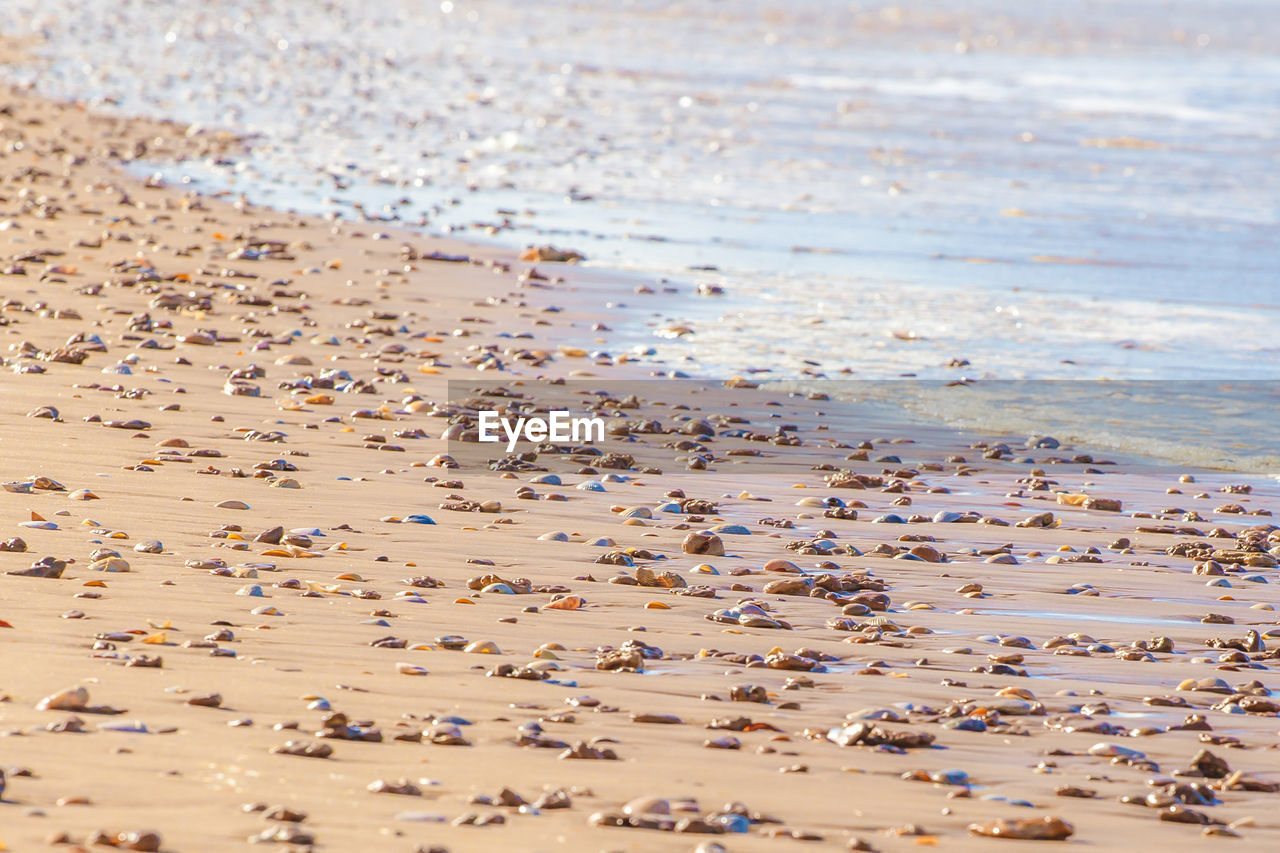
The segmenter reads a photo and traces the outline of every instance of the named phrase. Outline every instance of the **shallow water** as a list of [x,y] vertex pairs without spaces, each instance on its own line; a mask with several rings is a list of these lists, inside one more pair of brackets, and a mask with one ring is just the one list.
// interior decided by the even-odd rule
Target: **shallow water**
[[1193,616],[1175,617],[1148,616],[1129,614],[1098,614],[1075,611],[1063,612],[1029,609],[1021,610],[983,610],[984,614],[1010,618],[1026,618],[1076,622],[1093,622],[1132,625],[1167,626],[1183,626],[1198,622],[1198,618]]
[[[1275,488],[1260,477],[1280,475],[1280,422],[1273,416],[1280,399],[1280,380],[1233,380],[1111,379],[1083,380],[1051,379],[947,381],[930,379],[865,380],[845,379],[802,379],[776,380],[754,376],[763,387],[793,394],[824,394],[832,400],[855,403],[865,417],[888,421],[905,416],[917,422],[1006,437],[1014,459],[1070,458],[1083,451],[1100,460],[1116,450],[1118,462],[1140,457],[1250,474],[1249,483],[1270,493]],[[1032,448],[1026,439],[1031,436],[1052,436],[1062,447]]]
[[[52,95],[92,98],[127,113],[156,114],[253,133],[251,155],[237,163],[188,163],[164,172],[206,190],[232,189],[277,206],[379,219],[513,245],[548,241],[581,249],[593,263],[670,279],[681,295],[633,297],[634,338],[680,324],[693,333],[652,342],[668,365],[701,374],[824,375],[1031,378],[1277,379],[1280,186],[1279,8],[1265,0],[1121,0],[1097,4],[980,0],[959,14],[938,0],[899,7],[863,7],[827,0],[668,4],[645,0],[614,4],[376,0],[291,3],[122,0],[109,6],[80,0],[14,0],[0,7],[0,31],[43,34],[42,63],[9,72]],[[1279,452],[1251,426],[1235,432],[1239,450],[1222,454],[1218,435],[1162,443],[1129,417],[1119,438],[1163,457],[1267,472]],[[957,425],[996,429],[1018,412],[988,407],[959,412],[930,403],[921,412]],[[1079,423],[1079,439],[1106,442],[1109,402],[1076,401],[1061,408]],[[1168,415],[1190,428],[1220,407],[1213,399]],[[694,296],[699,282],[724,286],[724,297]]]

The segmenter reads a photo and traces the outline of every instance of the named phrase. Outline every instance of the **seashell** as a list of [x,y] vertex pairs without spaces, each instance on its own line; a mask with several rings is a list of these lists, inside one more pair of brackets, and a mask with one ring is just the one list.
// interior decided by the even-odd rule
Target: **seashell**
[[402,662],[398,662],[395,667],[399,673],[404,675],[419,676],[426,676],[429,672],[426,668],[413,664]]
[[78,686],[72,688],[68,688],[43,698],[36,706],[38,710],[80,711],[87,706],[89,699],[89,694],[86,688]]

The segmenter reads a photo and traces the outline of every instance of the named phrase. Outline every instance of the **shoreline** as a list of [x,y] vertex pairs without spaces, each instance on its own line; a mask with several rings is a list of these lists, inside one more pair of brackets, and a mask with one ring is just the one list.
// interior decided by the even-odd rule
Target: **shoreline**
[[[901,377],[926,376],[924,383],[958,381],[1007,387],[1031,381],[1015,378],[1025,371],[1011,369],[1010,378],[1001,378],[962,342],[952,347],[949,333],[930,334],[927,321],[909,308],[922,294],[895,299],[879,333],[885,340],[867,336],[845,340],[823,330],[831,326],[820,317],[797,314],[782,303],[767,304],[768,288],[760,292],[760,281],[745,289],[754,293],[744,297],[731,277],[709,274],[729,291],[725,298],[695,294],[696,270],[684,270],[669,289],[665,280],[653,285],[648,280],[662,273],[623,269],[604,261],[604,269],[589,265],[601,303],[625,303],[626,310],[612,315],[627,318],[622,326],[614,322],[609,338],[616,346],[614,354],[656,350],[650,371],[708,377],[734,375],[775,359],[790,365],[781,369],[780,381],[791,381],[812,373],[819,379],[864,373],[868,363],[874,376],[892,370],[893,359],[903,360]],[[1268,379],[1234,380],[1110,379],[1071,380],[1063,376],[1043,380],[1045,389],[1072,387],[1061,383],[1081,382],[1071,400],[1056,405],[1062,412],[1051,412],[1043,405],[1038,415],[1016,417],[992,416],[993,406],[954,406],[953,401],[916,399],[914,408],[926,419],[987,434],[1034,431],[1037,420],[1069,420],[1074,441],[1175,465],[1193,465],[1262,477],[1280,474],[1280,436],[1256,401],[1266,399],[1275,382]],[[759,317],[777,311],[776,327],[802,329],[801,338],[815,341],[807,362],[796,361],[800,353],[778,349],[777,342],[761,335]],[[1108,394],[1090,392],[1088,382],[1116,382],[1141,391],[1147,402],[1134,402],[1123,411],[1123,427]],[[463,243],[482,256],[510,256],[515,250],[478,238],[475,229],[484,225],[483,204],[471,204],[480,220],[464,222]],[[998,286],[960,312],[971,318],[982,313],[980,302],[999,312],[1005,299],[1012,300],[1012,310],[1017,313],[1017,287],[1002,297]],[[431,239],[454,239],[434,236],[411,223],[392,223],[375,216],[364,225],[377,229],[405,228]],[[1137,340],[1111,341],[1126,350],[1172,350],[1161,343]],[[651,334],[659,327],[691,329],[692,333],[671,343]],[[1045,353],[1027,348],[1022,357],[1033,373],[1046,367]],[[938,360],[932,367],[916,364],[903,353],[923,348]],[[859,296],[850,311],[884,308]],[[273,182],[249,179],[248,190],[273,190]],[[1147,420],[1153,406],[1162,409],[1158,428]],[[210,160],[175,158],[174,164],[203,164]],[[351,211],[363,215],[367,211],[351,199],[345,201]],[[885,345],[903,351],[885,362]],[[251,147],[235,158],[240,164],[252,159]],[[1219,436],[1229,433],[1236,437],[1229,448]],[[1086,360],[1067,371],[1089,370]],[[413,194],[404,183],[388,188]],[[1147,375],[1134,361],[1133,376]],[[1111,334],[1129,336],[1130,332],[1117,327]],[[504,212],[518,219],[516,205]],[[139,162],[154,163],[144,152]],[[891,400],[896,396],[888,391],[880,396]],[[925,323],[924,328],[911,328],[914,322]],[[1219,312],[1227,307],[1224,302],[1213,309]],[[1207,422],[1215,427],[1206,431],[1201,426]],[[1230,419],[1222,415],[1223,410],[1234,413]],[[974,356],[974,365],[961,356]],[[1178,313],[1178,305],[1164,306]],[[740,362],[743,370],[729,369]],[[1060,364],[1076,364],[1070,358]],[[228,187],[241,181],[234,177]],[[1015,346],[1027,347],[1025,339]],[[694,362],[685,363],[693,352]],[[1129,375],[1120,367],[1118,375]]]
[[[125,4],[111,17],[76,15],[73,2],[16,0],[9,29],[60,41],[36,78],[46,94],[109,96],[124,109],[258,131],[253,152],[231,168],[213,167],[261,202],[284,208],[306,194],[319,210],[365,210],[477,233],[495,226],[512,239],[555,243],[567,232],[592,259],[666,267],[690,289],[686,267],[708,264],[736,271],[728,290],[766,308],[705,326],[698,359],[721,373],[741,363],[803,371],[806,359],[886,377],[908,372],[951,378],[951,360],[968,360],[971,375],[1138,376],[1265,375],[1275,350],[1265,332],[1277,313],[1268,280],[1271,181],[1249,165],[1265,150],[1275,108],[1246,83],[1275,81],[1275,68],[1259,61],[1271,21],[1258,0],[1238,4],[1258,11],[1259,27],[1173,0],[1165,30],[1143,25],[1136,11],[1110,8],[1084,26],[1057,4],[985,3],[991,14],[913,10],[888,23],[869,10],[830,8],[843,27],[823,26],[821,7],[775,9],[778,43],[761,44],[757,15],[726,17],[710,7],[667,19],[636,8],[613,12],[555,4],[543,15],[504,1],[482,10],[332,6],[331,15],[312,21],[291,6],[213,17],[184,2],[159,26],[143,4]],[[1007,35],[974,51],[965,21],[1003,20]],[[674,132],[671,158],[641,139],[655,114]],[[628,52],[605,48],[623,23],[638,37]],[[478,73],[455,58],[454,49],[491,58]],[[834,33],[874,44],[872,52],[841,50]],[[724,61],[699,70],[702,48],[722,51]],[[673,38],[692,49],[677,63],[667,53]],[[655,155],[656,170],[634,167],[644,152]],[[791,124],[822,128],[815,137],[791,132]],[[1214,145],[1202,133],[1209,125],[1224,129]],[[696,251],[664,257],[677,244]],[[620,110],[605,121],[594,107]],[[1200,26],[1208,42],[1186,38]],[[958,132],[936,137],[938,123]]]
[[[992,843],[969,827],[1048,815],[1100,850],[1194,843],[1203,829],[1159,818],[1164,811],[1243,835],[1248,850],[1275,846],[1280,826],[1269,819],[1276,712],[1261,710],[1270,653],[1204,645],[1255,630],[1273,647],[1280,634],[1267,592],[1276,562],[1245,533],[1270,516],[1213,512],[1221,504],[1262,511],[1277,505],[1275,482],[1233,494],[1234,475],[1158,465],[1081,463],[1050,446],[999,453],[947,428],[866,419],[857,407],[748,389],[684,390],[584,356],[610,340],[598,308],[543,312],[583,288],[596,306],[614,285],[574,266],[536,265],[565,284],[533,280],[513,255],[415,235],[416,259],[402,255],[400,233],[380,224],[331,222],[153,188],[120,175],[95,152],[180,131],[174,124],[97,119],[74,107],[6,93],[3,139],[25,144],[4,158],[5,368],[3,481],[30,486],[0,493],[0,529],[28,549],[0,553],[0,694],[6,780],[0,841],[17,851],[60,837],[58,849],[98,849],[95,833],[158,832],[161,842],[126,836],[121,849],[241,850],[250,835],[322,850],[695,848],[766,852],[808,839],[807,849],[916,849],[920,842],[979,852]],[[630,466],[587,471],[572,455],[538,454],[541,471],[497,472],[443,439],[446,381],[522,387],[544,399],[566,388],[532,384],[539,372],[606,390],[647,389],[614,420],[636,421],[602,449],[635,456]],[[1215,788],[1218,805],[1195,803],[1160,778],[1186,767],[1206,748],[1244,775],[1179,777]],[[1206,558],[1164,552],[1183,541],[1212,545],[1221,574],[1193,575]],[[1056,492],[1122,500],[1121,513],[1060,503]],[[688,534],[720,527],[720,553],[686,551]],[[329,759],[280,753],[289,740],[332,748]],[[856,518],[826,515],[829,498],[863,502]],[[483,265],[424,260],[430,251],[484,256]],[[474,368],[493,358],[522,368],[523,378]],[[303,821],[271,819],[275,805],[308,815]],[[1051,511],[1055,526],[1009,526]],[[880,744],[846,725],[878,724]],[[1151,809],[1115,801],[1154,793]]]

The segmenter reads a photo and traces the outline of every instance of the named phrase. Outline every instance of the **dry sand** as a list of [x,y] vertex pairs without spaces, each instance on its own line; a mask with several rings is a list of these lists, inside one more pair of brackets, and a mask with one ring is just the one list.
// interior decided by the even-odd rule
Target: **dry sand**
[[[1014,850],[1048,844],[981,838],[969,825],[1053,816],[1075,829],[1068,843],[1101,850],[1276,849],[1276,718],[1270,653],[1205,647],[1210,640],[1273,630],[1270,587],[1240,575],[1275,579],[1272,536],[1230,538],[1268,519],[1214,511],[1228,503],[1254,513],[1275,506],[1275,488],[1221,495],[1240,475],[1070,461],[1088,449],[1038,448],[987,459],[979,437],[871,420],[855,409],[739,387],[711,395],[653,382],[627,418],[654,418],[663,428],[608,447],[635,455],[631,469],[580,473],[587,459],[540,454],[535,461],[564,484],[531,484],[543,501],[514,496],[536,473],[499,474],[444,433],[449,381],[588,375],[602,389],[643,371],[575,354],[607,344],[605,300],[620,287],[571,266],[542,263],[538,282],[516,258],[358,224],[334,224],[144,185],[115,171],[130,156],[235,155],[236,140],[159,123],[89,116],[78,106],[4,95],[0,239],[4,310],[2,478],[16,491],[0,492],[0,538],[22,537],[28,549],[0,556],[0,767],[5,770],[0,842],[20,852],[153,830],[165,851],[237,851],[263,830],[311,837],[318,851],[683,850],[874,849]],[[764,593],[779,580],[806,594],[823,575],[763,570],[780,558],[809,571],[828,560],[846,589],[835,596]],[[700,835],[670,831],[673,821],[723,813],[737,802],[748,832]],[[1051,528],[873,519],[950,511],[1014,522],[1052,511]],[[836,743],[841,727],[869,718],[910,748]],[[725,522],[748,529],[720,535],[727,557],[684,553],[684,536]],[[1212,548],[1229,587],[1207,587],[1196,558],[1165,553],[1186,541]],[[645,569],[673,572],[714,599],[621,582]],[[380,743],[317,736],[330,713],[318,703],[381,735]],[[329,368],[346,371],[368,389],[278,388]],[[633,566],[597,564],[596,536],[647,552]],[[656,647],[651,657],[617,656],[641,671],[600,671],[597,661],[634,640]],[[1243,772],[1224,780],[1186,772],[1202,748]],[[1059,504],[1056,491],[1122,499],[1122,513]],[[776,423],[794,423],[798,445],[726,436],[726,426],[773,435]],[[253,541],[276,526],[320,529],[290,548]],[[522,738],[615,752],[617,760],[576,760]],[[804,497],[864,503],[856,520],[826,517]],[[41,698],[82,686],[88,709],[39,710]],[[733,624],[706,616],[761,601],[769,615]],[[289,740],[331,747],[326,759],[273,753]],[[645,796],[658,814],[621,827],[623,806]],[[828,626],[859,600],[874,605],[880,581],[889,606]],[[66,563],[58,578],[15,575],[46,556]],[[491,572],[522,595],[474,591],[467,582]],[[559,790],[535,812],[496,802],[505,787],[531,802]],[[714,505],[653,512],[676,490]],[[299,824],[268,819],[249,803],[307,813]],[[630,478],[594,493],[574,486],[612,472]],[[500,512],[458,512],[441,503],[499,501]],[[547,681],[490,675],[503,665],[545,673]],[[449,635],[485,644],[490,655],[447,649]],[[858,489],[828,484],[841,469],[868,476]],[[417,794],[371,793],[377,781],[412,783]],[[762,686],[764,703],[729,700],[743,684]],[[720,436],[671,433],[706,417]],[[1188,689],[1185,680],[1223,679],[1222,693]],[[420,259],[430,251],[473,256],[468,264]],[[227,394],[235,371],[260,395]],[[547,607],[567,591],[583,599],[577,610]],[[438,589],[405,586],[416,575],[440,580]],[[447,451],[461,462],[455,469],[428,464]],[[743,716],[748,731],[707,728]],[[1094,799],[1059,795],[1064,786],[1096,792]],[[504,823],[456,825],[468,813]],[[1235,624],[1202,624],[1207,613],[1226,614]],[[1152,706],[1148,697],[1172,697],[1186,707]],[[220,707],[189,704],[216,692]],[[163,666],[127,666],[150,655]],[[1193,713],[1205,724],[1176,730]],[[727,737],[740,749],[705,746]]]

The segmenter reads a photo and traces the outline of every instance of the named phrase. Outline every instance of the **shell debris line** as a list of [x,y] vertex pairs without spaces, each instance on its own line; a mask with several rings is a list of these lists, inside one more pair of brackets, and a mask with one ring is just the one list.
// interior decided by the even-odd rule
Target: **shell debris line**
[[[3,168],[0,465],[0,842],[11,850],[241,851],[248,842],[319,851],[665,850],[960,850],[1087,844],[1094,849],[1278,849],[1280,630],[1275,611],[1280,493],[1275,480],[1119,457],[1050,436],[981,435],[918,424],[891,410],[737,380],[686,383],[653,378],[614,344],[618,287],[565,246],[512,253],[426,237],[376,221],[328,221],[134,179],[117,167],[145,150],[170,159],[235,157],[241,143],[225,132],[110,115],[8,89],[0,116]],[[528,415],[560,406],[605,420],[604,441],[477,442],[479,411]]]

